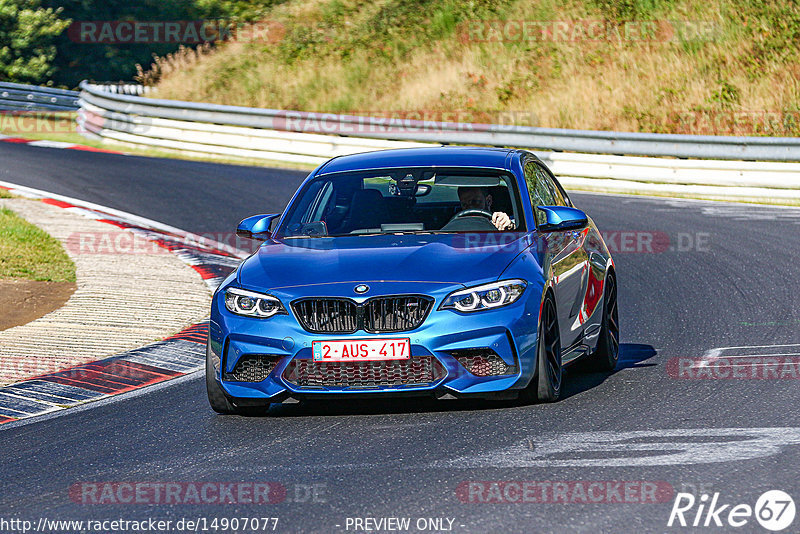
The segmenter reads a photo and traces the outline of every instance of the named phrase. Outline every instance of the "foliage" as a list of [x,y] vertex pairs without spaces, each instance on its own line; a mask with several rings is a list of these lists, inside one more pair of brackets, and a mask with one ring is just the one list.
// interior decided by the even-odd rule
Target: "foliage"
[[55,38],[69,26],[70,21],[61,17],[62,8],[43,8],[40,0],[0,0],[0,80],[23,83],[42,83],[48,80],[54,71],[53,61],[56,56]]

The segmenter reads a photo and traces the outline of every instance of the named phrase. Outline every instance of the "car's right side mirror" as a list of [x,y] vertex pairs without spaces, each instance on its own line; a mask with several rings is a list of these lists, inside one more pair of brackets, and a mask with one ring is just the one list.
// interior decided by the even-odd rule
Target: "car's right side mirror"
[[588,223],[588,218],[585,212],[578,209],[564,206],[538,206],[535,208],[545,215],[545,222],[539,224],[537,229],[541,232],[548,232],[581,229],[585,228]]
[[274,219],[278,218],[281,214],[270,214],[268,215],[257,215],[249,217],[241,221],[237,227],[236,234],[240,237],[264,241],[270,238],[270,226]]

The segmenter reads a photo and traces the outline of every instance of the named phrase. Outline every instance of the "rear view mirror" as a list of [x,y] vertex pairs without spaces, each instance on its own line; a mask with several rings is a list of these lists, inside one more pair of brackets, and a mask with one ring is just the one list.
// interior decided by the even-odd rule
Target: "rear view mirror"
[[539,224],[538,230],[542,232],[547,232],[569,230],[581,229],[587,226],[588,222],[588,217],[584,212],[578,209],[564,206],[538,206],[535,208],[545,214],[546,219],[544,223]]
[[241,221],[237,227],[236,232],[237,236],[245,238],[260,240],[265,240],[270,238],[270,226],[273,221],[281,215],[279,214],[262,215],[264,214],[249,217]]
[[432,190],[432,189],[431,185],[425,184],[418,184],[416,187],[415,195],[413,196],[420,197],[421,197],[429,194]]

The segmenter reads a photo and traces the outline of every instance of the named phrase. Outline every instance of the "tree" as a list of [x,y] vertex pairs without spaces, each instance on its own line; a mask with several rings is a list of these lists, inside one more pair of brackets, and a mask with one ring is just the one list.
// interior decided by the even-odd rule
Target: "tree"
[[[272,5],[285,0],[78,0],[42,0],[45,6],[63,8],[63,16],[74,20],[73,25],[78,27],[85,22],[104,22],[137,21],[143,22],[196,21],[207,19],[255,20]],[[194,49],[197,43],[161,42],[137,42],[131,43],[83,42],[76,37],[81,33],[73,26],[56,39],[57,53],[53,81],[60,85],[75,86],[83,79],[99,81],[131,81],[136,74],[136,65],[150,66],[156,56],[163,56],[176,51],[181,44]]]
[[43,83],[50,79],[54,71],[53,61],[56,55],[55,39],[69,26],[71,20],[60,19],[61,9],[43,8],[40,0],[0,0],[0,80],[25,83]]

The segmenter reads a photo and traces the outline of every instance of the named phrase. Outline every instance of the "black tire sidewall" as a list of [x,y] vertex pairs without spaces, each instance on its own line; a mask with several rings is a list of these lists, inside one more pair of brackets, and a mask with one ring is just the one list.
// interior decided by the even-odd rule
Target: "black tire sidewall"
[[[539,332],[540,332],[537,347],[536,400],[541,403],[557,401],[560,397],[561,387],[563,380],[563,368],[559,357],[558,371],[561,375],[559,378],[559,384],[558,388],[553,388],[551,378],[550,366],[548,365],[544,339],[544,326],[542,317],[540,317]],[[555,311],[555,304],[549,295],[545,300],[545,304],[549,301]],[[557,349],[560,357],[560,347],[557,345]],[[554,319],[557,321],[557,315]],[[556,327],[558,328],[557,322]]]
[[237,411],[226,395],[222,387],[217,380],[215,370],[211,360],[211,352],[210,345],[207,344],[206,355],[206,364],[205,368],[207,393],[209,404],[214,411],[221,414],[231,414]]
[[[598,346],[593,358],[596,367],[601,370],[608,371],[613,371],[618,363],[619,355],[619,347],[616,353],[612,354],[609,331],[609,315],[608,302],[610,294],[608,292],[608,277],[604,286],[603,312],[600,338],[598,341]],[[609,273],[607,276],[614,280],[614,292],[617,293],[616,279],[613,273]]]

